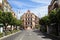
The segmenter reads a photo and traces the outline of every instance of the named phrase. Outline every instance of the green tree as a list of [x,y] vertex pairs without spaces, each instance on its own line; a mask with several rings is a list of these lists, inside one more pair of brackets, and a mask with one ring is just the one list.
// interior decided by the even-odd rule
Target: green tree
[[[50,22],[49,17],[47,16],[44,17],[40,19],[40,24],[43,26],[45,27],[42,29],[44,32],[47,32],[47,28]],[[42,27],[41,26],[41,28],[42,28]]]
[[49,15],[50,23],[51,24],[52,23],[56,23],[57,21],[56,14],[56,10],[52,10]]
[[57,30],[57,35],[59,35],[60,23],[60,8],[59,8],[56,13],[57,22],[56,23],[56,30],[57,28],[56,32]]
[[55,25],[51,28],[54,28],[56,30],[52,30],[55,35],[59,35],[58,31],[58,27],[59,21],[58,22],[59,18],[59,10],[52,10],[50,13],[49,17],[50,21],[50,24]]
[[13,18],[12,13],[8,12],[0,12],[0,16],[1,14],[0,18],[0,22],[5,26],[5,30],[7,30],[7,26],[11,24]]

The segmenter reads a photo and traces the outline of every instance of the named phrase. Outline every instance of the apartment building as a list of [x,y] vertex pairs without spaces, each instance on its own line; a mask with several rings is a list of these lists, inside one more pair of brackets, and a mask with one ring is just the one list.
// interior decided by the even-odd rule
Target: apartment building
[[[57,10],[58,8],[60,8],[60,0],[52,0],[49,6],[48,6],[48,16],[52,10]],[[49,33],[51,34],[51,33],[53,33],[53,32],[59,35],[60,36],[60,27],[58,25],[56,29],[56,26],[55,25],[52,25],[49,27]],[[55,35],[54,33],[53,35]],[[58,29],[58,30],[57,29]],[[57,30],[57,31],[56,31]]]
[[37,16],[30,12],[30,10],[29,10],[21,16],[21,20],[23,21],[23,24],[22,24],[25,30],[26,29],[29,27],[32,29],[34,29],[38,24],[39,26],[39,18]]
[[3,7],[3,11],[6,12],[11,12],[12,11],[12,7],[10,5],[7,0],[3,0],[2,3]]
[[2,0],[0,0],[0,11],[4,10],[2,8]]
[[52,0],[49,6],[48,7],[48,12],[49,14],[51,10],[54,10],[60,7],[60,0]]
[[14,18],[15,17],[16,19],[16,16],[14,12],[15,11],[13,11],[11,6],[7,0],[0,0],[0,10],[4,12],[11,12]]
[[12,12],[11,12],[13,16],[13,17],[17,18],[16,13],[15,15],[15,11],[14,13],[12,9]]

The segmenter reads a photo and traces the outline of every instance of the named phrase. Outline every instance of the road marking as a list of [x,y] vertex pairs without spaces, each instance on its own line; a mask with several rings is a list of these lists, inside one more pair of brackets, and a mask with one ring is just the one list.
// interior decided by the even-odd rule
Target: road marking
[[24,38],[25,34],[19,39],[22,40]]
[[29,35],[31,36],[33,34],[30,33]]
[[43,40],[45,40],[44,38]]
[[45,40],[52,40],[50,39],[42,39]]
[[37,36],[40,37],[41,39],[41,36]]

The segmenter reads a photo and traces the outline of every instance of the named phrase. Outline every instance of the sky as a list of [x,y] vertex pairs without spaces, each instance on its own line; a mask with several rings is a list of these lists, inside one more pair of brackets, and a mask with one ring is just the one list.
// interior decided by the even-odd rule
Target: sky
[[8,1],[12,7],[13,11],[16,13],[18,20],[20,17],[21,16],[26,12],[28,11],[26,10],[29,10],[33,13],[40,18],[46,16],[48,13],[48,5],[50,4],[51,0],[8,0]]

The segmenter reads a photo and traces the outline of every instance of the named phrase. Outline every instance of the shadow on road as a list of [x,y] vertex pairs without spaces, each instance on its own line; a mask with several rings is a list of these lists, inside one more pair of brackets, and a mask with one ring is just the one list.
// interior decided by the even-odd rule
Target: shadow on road
[[42,37],[43,39],[47,39],[56,40],[60,40],[60,39],[56,39],[58,38],[52,36],[45,33],[43,33],[38,30],[34,30],[33,32],[37,33],[37,35]]

